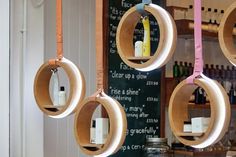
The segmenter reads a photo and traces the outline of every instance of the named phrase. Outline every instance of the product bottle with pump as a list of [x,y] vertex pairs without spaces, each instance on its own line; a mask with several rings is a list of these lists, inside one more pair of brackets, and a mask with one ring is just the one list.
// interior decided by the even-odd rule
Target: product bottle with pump
[[62,106],[66,104],[66,96],[65,87],[63,86],[61,86],[60,89],[58,96],[58,103],[61,107]]

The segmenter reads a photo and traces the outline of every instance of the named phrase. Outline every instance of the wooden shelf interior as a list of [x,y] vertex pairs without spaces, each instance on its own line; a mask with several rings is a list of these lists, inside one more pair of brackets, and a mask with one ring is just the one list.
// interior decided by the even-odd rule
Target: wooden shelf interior
[[60,106],[48,105],[44,105],[43,107],[47,110],[52,112],[56,112],[60,110],[64,107],[66,106],[64,105]]
[[104,145],[100,144],[84,143],[80,143],[82,144],[80,145],[86,149],[93,151],[96,151],[102,148]]
[[175,134],[182,137],[200,137],[204,135],[204,133],[187,133],[183,132],[179,132]]
[[146,61],[150,59],[151,59],[152,56],[147,56],[149,57],[127,57],[128,60],[133,61]]

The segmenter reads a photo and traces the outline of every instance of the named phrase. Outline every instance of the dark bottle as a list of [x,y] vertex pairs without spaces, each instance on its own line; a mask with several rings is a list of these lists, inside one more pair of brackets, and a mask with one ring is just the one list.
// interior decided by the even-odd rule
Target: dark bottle
[[184,62],[183,73],[183,77],[186,78],[189,76],[188,63],[186,62]]
[[192,63],[189,63],[188,69],[189,73],[189,75],[192,75],[193,73],[193,68]]
[[180,61],[179,70],[179,77],[185,76],[184,75],[184,68],[183,63],[184,62]]
[[215,74],[215,71],[214,66],[215,65],[211,64],[209,72],[209,76],[210,78],[214,78]]
[[215,72],[215,78],[216,80],[220,80],[220,72],[219,65],[216,65]]
[[229,80],[231,79],[231,73],[230,66],[227,66],[226,71],[226,79]]
[[235,104],[235,100],[234,91],[235,93],[233,86],[232,84],[229,92],[229,98],[230,104]]
[[203,92],[201,87],[198,87],[195,91],[195,104],[202,104],[203,100],[202,101],[203,97]]
[[236,78],[236,70],[234,66],[232,66],[231,71],[231,76],[234,81]]
[[179,76],[179,66],[177,61],[175,61],[175,64],[173,66],[173,76],[174,78],[178,78]]
[[221,65],[220,74],[220,78],[223,80],[227,79],[226,78],[226,72],[224,68],[224,65]]
[[210,72],[209,65],[207,64],[205,64],[204,70],[204,74],[208,77],[210,77]]
[[234,87],[236,87],[236,70],[234,66],[232,66],[231,71],[231,75],[232,81],[231,82]]
[[226,71],[226,76],[224,82],[224,87],[227,93],[229,94],[232,83],[231,82],[231,75],[230,68],[231,67],[227,66]]

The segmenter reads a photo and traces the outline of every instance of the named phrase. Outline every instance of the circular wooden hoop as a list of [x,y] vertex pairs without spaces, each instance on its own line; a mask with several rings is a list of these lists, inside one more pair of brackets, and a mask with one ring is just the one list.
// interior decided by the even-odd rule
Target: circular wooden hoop
[[123,16],[118,26],[116,38],[117,49],[119,54],[121,58],[125,63],[131,67],[141,71],[150,71],[160,67],[167,63],[172,56],[176,47],[177,34],[176,27],[176,26],[173,19],[166,10],[165,10],[157,5],[153,4],[150,4],[145,6],[145,10],[153,15],[157,21],[159,25],[160,31],[160,36],[159,45],[154,55],[147,61],[141,64],[135,63],[126,58],[134,56],[133,35],[135,28],[141,17],[141,16],[137,11],[135,7],[133,7],[126,12]]
[[[56,64],[54,65],[50,65],[49,62],[45,62],[40,68],[37,73],[34,82],[34,95],[37,103],[40,109],[47,115],[54,118],[61,118],[65,117],[74,112],[77,108],[79,103],[84,99],[85,93],[85,82],[84,77],[81,71],[70,61],[67,59],[63,58],[60,60],[56,60]],[[50,79],[52,74],[51,70],[57,68],[60,67],[65,71],[68,76],[70,85],[70,94],[68,98],[67,103],[59,110],[55,112],[49,110],[45,108],[45,105],[52,105],[53,107],[53,103],[50,97],[49,89]]]
[[[197,148],[203,148],[213,144],[219,141],[224,135],[227,130],[229,125],[231,112],[230,105],[227,94],[223,88],[219,83],[215,81],[210,79],[203,75],[202,78],[195,79],[193,84],[188,84],[186,80],[182,81],[175,89],[170,99],[169,108],[169,119],[171,128],[178,140],[187,145]],[[198,86],[203,88],[209,96],[211,109],[211,118],[209,126],[206,132],[196,140],[188,140],[183,137],[181,137],[179,133],[183,132],[183,127],[184,121],[188,120],[188,107],[189,99],[191,95],[197,87]]]
[[219,33],[218,34],[219,38],[220,46],[225,56],[230,62],[236,66],[236,47],[234,46],[234,42],[232,34],[233,34],[233,29],[236,22],[236,2],[232,3],[234,4],[231,4],[224,14],[221,21],[219,29]]
[[[94,98],[92,97],[85,99],[80,107],[76,113],[74,127],[75,134],[77,142],[84,153],[88,155],[99,157],[109,156],[113,154],[119,150],[125,140],[127,127],[127,121],[125,113],[122,106],[121,106],[119,102],[108,96],[104,94],[102,95],[104,96],[99,96]],[[104,107],[108,114],[110,127],[108,136],[106,142],[101,148],[97,148],[97,150],[90,150],[84,147],[91,142],[89,140],[90,138],[90,127],[92,116],[95,110],[100,104]]]

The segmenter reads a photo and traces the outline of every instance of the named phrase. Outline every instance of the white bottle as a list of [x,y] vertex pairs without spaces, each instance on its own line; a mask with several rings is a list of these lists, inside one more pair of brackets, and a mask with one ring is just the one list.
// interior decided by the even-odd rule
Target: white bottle
[[142,57],[143,51],[143,42],[141,41],[136,41],[135,44],[135,57]]
[[94,120],[92,120],[92,125],[90,129],[90,143],[95,144],[96,142],[96,121]]
[[58,94],[58,105],[61,106],[65,105],[66,103],[66,94],[64,86],[62,86],[61,85],[60,90]]
[[56,106],[58,105],[58,99],[59,85],[59,81],[58,70],[57,69],[53,69],[52,71],[52,75],[51,80],[52,78],[52,83],[53,97],[53,105]]

